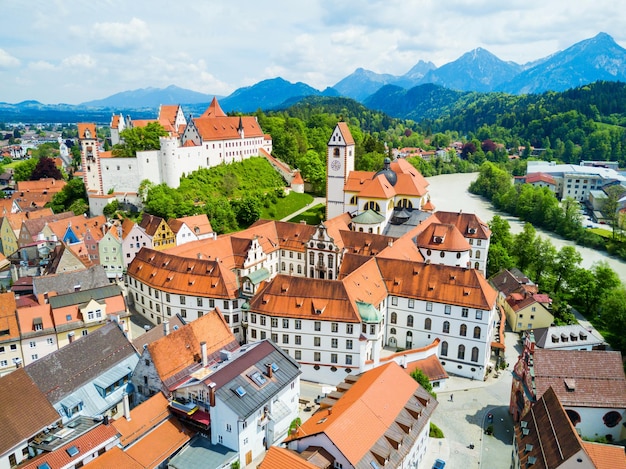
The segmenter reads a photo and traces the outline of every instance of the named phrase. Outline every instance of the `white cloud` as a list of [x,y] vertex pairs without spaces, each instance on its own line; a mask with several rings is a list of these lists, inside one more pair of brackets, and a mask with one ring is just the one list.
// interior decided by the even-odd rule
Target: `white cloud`
[[98,42],[103,47],[117,50],[134,49],[143,46],[150,37],[150,32],[146,22],[137,18],[133,18],[127,23],[116,22],[100,23],[94,24],[91,30],[92,38]]
[[33,62],[32,62],[28,64],[29,69],[36,71],[51,71],[56,69],[55,65],[47,61],[41,60]]
[[64,67],[95,68],[96,64],[96,60],[87,54],[77,54],[68,57],[62,60],[61,65]]
[[0,49],[0,69],[6,69],[18,67],[20,64],[20,60],[15,57],[11,55],[3,49]]

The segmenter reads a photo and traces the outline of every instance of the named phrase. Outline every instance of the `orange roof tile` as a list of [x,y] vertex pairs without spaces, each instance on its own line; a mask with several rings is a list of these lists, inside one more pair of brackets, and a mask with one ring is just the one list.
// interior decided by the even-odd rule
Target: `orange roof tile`
[[142,437],[163,421],[169,418],[168,401],[161,393],[157,393],[141,404],[131,410],[130,414],[131,418],[130,422],[123,416],[113,422],[113,425],[120,435],[120,443],[124,448]]
[[453,224],[462,233],[464,237],[479,239],[488,239],[491,235],[491,231],[486,223],[482,221],[479,217],[471,213],[439,211],[435,213],[436,218],[445,224]]
[[224,348],[232,349],[239,345],[219,310],[214,310],[148,345],[148,350],[161,380],[164,381],[199,361],[201,357],[200,342],[206,342],[208,356]]
[[355,145],[355,142],[352,136],[347,123],[345,122],[338,122],[337,126],[338,126],[343,138],[345,143],[348,145]]
[[7,293],[0,293],[0,341],[15,340],[19,339],[20,335],[16,313],[17,308],[16,305],[15,296],[13,292],[9,292]]
[[[194,124],[198,131],[203,141],[220,140],[226,140],[241,139],[240,135],[238,131],[240,121],[240,117],[221,117],[203,117],[194,119]],[[258,137],[262,137],[263,133],[255,117],[251,116],[242,116],[241,121],[244,131],[245,138]]]
[[226,117],[226,114],[224,112],[221,108],[216,97],[213,97],[213,98],[209,106],[201,116],[202,117]]
[[115,468],[134,469],[144,469],[144,466],[139,463],[117,446],[115,446],[84,466],[89,469],[111,469]]
[[493,308],[498,294],[477,270],[434,264],[423,264],[401,260],[376,258],[383,277],[386,283],[389,294],[428,301],[450,304],[489,311]]
[[267,452],[262,462],[258,467],[258,469],[319,469],[317,466],[307,461],[295,452],[288,449],[275,446],[271,446]]
[[85,137],[85,133],[88,129],[92,137],[89,138],[97,139],[97,136],[96,127],[95,123],[79,123],[77,124],[78,132],[78,138],[81,139],[87,138]]
[[285,275],[278,275],[262,286],[250,303],[250,310],[265,315],[312,319],[327,321],[360,322],[360,317],[352,300],[343,283],[332,280],[325,280],[300,277],[292,277]]
[[626,469],[626,455],[623,446],[620,446],[583,441],[582,445],[594,464],[596,469]]
[[158,467],[163,461],[171,456],[184,446],[190,439],[190,434],[175,418],[171,418],[160,425],[126,450],[126,453],[145,468],[151,468]]
[[39,304],[35,306],[27,307],[17,309],[17,314],[20,330],[22,334],[35,332],[35,320],[41,320],[42,329],[45,330],[54,328],[54,323],[52,317],[50,305],[46,303],[44,304]]
[[[408,403],[421,388],[419,384],[409,376],[405,372],[398,364],[392,362],[380,366],[362,374],[333,406],[319,411],[299,427],[296,433],[288,437],[289,441],[323,433],[352,465],[356,465],[373,447],[380,438],[393,426],[396,419]],[[433,398],[428,397],[429,401],[436,402]],[[358,433],[358,438],[353,437]]]
[[469,251],[471,248],[468,242],[454,225],[448,224],[433,223],[424,229],[416,238],[416,245],[421,248],[452,252]]
[[428,378],[431,381],[446,379],[449,377],[447,373],[436,355],[431,355],[426,358],[412,362],[407,364],[407,368],[405,370],[409,375],[416,369],[420,369]]

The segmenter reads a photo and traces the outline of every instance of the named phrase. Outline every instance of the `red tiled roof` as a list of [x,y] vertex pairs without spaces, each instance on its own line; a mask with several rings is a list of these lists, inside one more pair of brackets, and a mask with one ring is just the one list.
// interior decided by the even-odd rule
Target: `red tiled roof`
[[4,332],[0,336],[0,340],[4,341],[11,340],[16,340],[20,338],[20,333],[16,313],[17,308],[16,305],[15,296],[13,292],[6,293],[0,293],[0,331]]
[[620,446],[583,441],[582,445],[594,464],[596,469],[626,469],[626,455],[624,451],[624,447]]
[[145,469],[143,465],[136,461],[130,456],[117,446],[115,446],[84,466],[89,469],[112,469],[116,468],[133,469]]
[[262,462],[258,467],[258,469],[319,469],[317,466],[305,460],[297,453],[286,448],[282,448],[277,446],[271,446],[267,452]]
[[189,431],[183,428],[181,424],[174,418],[170,418],[155,429],[147,434],[140,440],[127,449],[125,452],[145,468],[151,468],[158,467],[163,461],[171,456],[186,444],[190,439]]

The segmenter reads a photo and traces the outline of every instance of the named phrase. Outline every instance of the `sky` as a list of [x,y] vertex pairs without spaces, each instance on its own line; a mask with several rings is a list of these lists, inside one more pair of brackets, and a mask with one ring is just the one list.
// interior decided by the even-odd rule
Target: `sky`
[[32,99],[48,104],[64,103],[73,104],[104,98],[119,92],[149,87],[162,88],[173,85],[204,93],[225,96],[242,87],[251,86],[265,79],[280,77],[291,82],[303,82],[319,90],[332,86],[360,67],[374,72],[404,75],[420,60],[430,61],[439,67],[478,47],[484,48],[504,60],[522,64],[542,58],[603,32],[608,33],[621,47],[626,47],[626,13],[621,2],[614,0],[358,0],[180,0],[174,1],[146,0],[2,0],[0,36],[0,102],[14,103]]

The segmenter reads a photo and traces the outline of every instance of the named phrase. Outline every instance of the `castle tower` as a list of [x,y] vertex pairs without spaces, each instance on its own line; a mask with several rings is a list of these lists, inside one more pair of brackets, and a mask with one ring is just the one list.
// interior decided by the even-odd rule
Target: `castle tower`
[[103,195],[103,187],[99,153],[99,147],[95,123],[78,123],[78,136],[81,153],[81,161],[84,183],[87,191],[94,191],[99,195]]
[[345,213],[346,209],[345,204],[344,187],[350,172],[354,171],[355,153],[355,143],[346,122],[339,122],[335,128],[327,145],[327,176],[326,199],[326,220],[330,219]]

